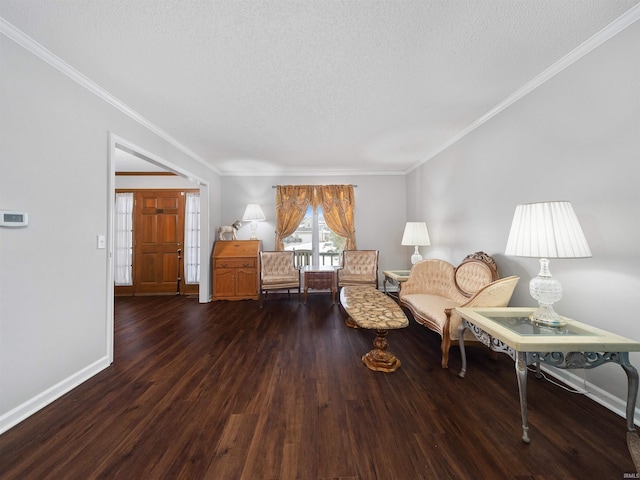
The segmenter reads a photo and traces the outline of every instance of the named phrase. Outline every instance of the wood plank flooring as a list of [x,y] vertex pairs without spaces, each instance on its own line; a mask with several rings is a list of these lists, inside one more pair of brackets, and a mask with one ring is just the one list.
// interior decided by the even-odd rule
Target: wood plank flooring
[[485,348],[468,348],[469,368],[465,380],[456,376],[461,364],[457,347],[452,349],[449,369],[440,369],[439,337],[411,320],[408,328],[389,332],[389,349],[399,357],[403,366],[393,374],[367,370],[359,357],[372,348],[373,331],[349,329],[343,324],[347,314],[324,293],[309,295],[308,305],[298,304],[296,298],[270,294],[262,310],[257,301],[198,303],[196,299],[183,297],[122,297],[116,299],[115,364],[0,437],[0,479],[13,479],[304,479],[622,479],[636,471],[626,444],[625,420],[585,397],[571,393],[531,375],[528,384],[531,445],[522,443],[517,385],[513,362],[504,354],[492,360]]

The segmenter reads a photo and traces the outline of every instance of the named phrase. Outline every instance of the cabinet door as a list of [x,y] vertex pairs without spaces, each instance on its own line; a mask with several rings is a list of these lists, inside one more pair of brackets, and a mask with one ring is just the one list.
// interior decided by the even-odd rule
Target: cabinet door
[[214,297],[230,297],[236,294],[234,286],[235,280],[234,280],[236,269],[228,269],[220,268],[214,270],[213,293]]
[[257,273],[255,269],[238,269],[236,273],[236,295],[241,296],[255,296],[257,293]]

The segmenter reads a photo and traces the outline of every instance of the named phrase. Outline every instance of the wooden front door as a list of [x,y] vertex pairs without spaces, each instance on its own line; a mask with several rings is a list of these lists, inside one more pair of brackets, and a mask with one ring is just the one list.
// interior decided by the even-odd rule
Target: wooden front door
[[184,228],[184,192],[173,190],[146,190],[135,192],[136,201],[134,231],[134,294],[178,294],[183,287],[183,268],[181,256],[183,250]]

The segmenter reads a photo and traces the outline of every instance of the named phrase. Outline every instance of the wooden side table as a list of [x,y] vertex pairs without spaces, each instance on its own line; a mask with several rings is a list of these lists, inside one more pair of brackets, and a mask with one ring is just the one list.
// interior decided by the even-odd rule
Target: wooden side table
[[307,299],[307,291],[309,288],[321,290],[330,289],[332,296],[332,301],[335,305],[336,283],[336,268],[332,266],[318,265],[319,266],[308,265],[302,268],[304,283],[304,302],[306,305]]

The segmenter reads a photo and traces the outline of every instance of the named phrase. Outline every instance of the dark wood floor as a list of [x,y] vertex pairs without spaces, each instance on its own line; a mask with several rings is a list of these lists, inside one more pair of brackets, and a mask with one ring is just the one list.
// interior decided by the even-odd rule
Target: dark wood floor
[[619,479],[636,470],[626,445],[625,420],[583,396],[572,394],[531,375],[528,383],[531,444],[522,443],[517,386],[513,363],[505,354],[492,361],[485,348],[468,348],[469,368],[465,380],[456,376],[460,365],[458,349],[454,347],[449,370],[440,369],[439,338],[411,320],[409,328],[389,333],[390,348],[403,362],[397,373],[370,372],[359,358],[372,347],[373,332],[346,328],[344,311],[324,293],[310,295],[306,306],[284,296],[270,296],[262,310],[256,301],[197,303],[196,299],[181,297],[116,298],[115,362],[110,367],[0,437],[0,479],[120,479],[413,479]]

